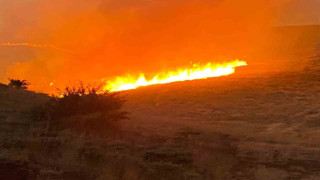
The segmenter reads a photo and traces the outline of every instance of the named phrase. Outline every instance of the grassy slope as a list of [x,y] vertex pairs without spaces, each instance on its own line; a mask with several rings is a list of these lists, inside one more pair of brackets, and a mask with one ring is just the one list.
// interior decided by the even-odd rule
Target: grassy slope
[[26,168],[26,164],[21,161],[27,160],[27,153],[26,145],[27,139],[29,135],[30,126],[30,122],[26,113],[27,112],[36,105],[46,102],[50,98],[46,95],[33,92],[21,89],[8,88],[5,84],[0,84],[0,174],[1,178],[6,179],[24,179],[28,173],[28,169]]
[[31,91],[28,91],[21,89],[8,88],[5,84],[0,84],[0,111],[20,111],[27,110],[34,106],[35,105],[40,104],[48,100],[49,98],[47,95],[43,94],[36,93]]
[[[230,156],[234,159],[231,173],[236,177],[249,177],[252,169],[257,168],[253,174],[259,179],[263,177],[267,179],[281,179],[285,177],[294,179],[309,178],[313,176],[320,177],[320,155],[320,142],[319,138],[320,134],[320,93],[320,58],[319,49],[314,50],[315,45],[320,43],[320,26],[306,27],[283,27],[277,30],[282,37],[286,34],[288,38],[294,34],[298,33],[300,38],[299,51],[296,55],[296,47],[287,47],[288,52],[281,56],[291,63],[301,67],[296,70],[266,72],[258,74],[236,74],[231,76],[187,82],[181,82],[165,85],[146,87],[123,93],[128,96],[127,108],[131,115],[132,120],[126,122],[125,129],[130,129],[139,137],[162,137],[169,140],[182,130],[188,128],[203,133],[192,140],[199,144],[191,146],[191,149],[198,149],[199,155],[208,153],[204,149],[210,149],[212,153],[224,144],[230,144],[237,150]],[[299,57],[292,59],[291,56],[286,56],[290,49],[295,51],[290,53]],[[216,143],[217,138],[224,135],[229,138],[223,138]],[[301,66],[301,58],[307,63]],[[300,32],[304,32],[305,36],[300,36]],[[314,42],[303,48],[310,41]],[[226,163],[230,158],[223,159]],[[238,166],[236,162],[243,164]],[[183,140],[190,143],[188,139]],[[264,68],[262,63],[260,68]]]
[[[29,162],[28,168],[37,171],[39,179],[54,178],[59,179],[72,177],[76,179],[88,178],[96,173],[102,179],[179,179],[183,177],[191,179],[288,179],[319,178],[320,164],[320,124],[319,120],[320,114],[320,58],[317,52],[310,54],[308,49],[303,58],[308,62],[306,66],[295,71],[252,73],[238,73],[232,76],[140,88],[122,93],[127,99],[126,109],[130,112],[130,119],[121,122],[122,133],[120,137],[114,137],[106,142],[90,138],[73,137],[65,131],[56,137],[30,136],[30,132],[24,132],[29,126],[14,126],[8,115],[1,119],[1,153],[0,160]],[[33,105],[48,100],[47,96],[27,91],[9,89],[0,84],[0,110],[13,111],[11,110],[24,111]],[[15,164],[17,170],[8,174],[22,174],[26,171],[23,164]],[[288,59],[292,64],[299,63],[301,59]],[[312,28],[308,27],[302,31],[316,31]],[[1,169],[8,171],[7,167],[0,163]],[[280,33],[287,34],[285,27]],[[42,132],[36,129],[32,133]]]
[[[301,178],[310,175],[319,176],[320,166],[320,143],[319,139],[320,133],[320,93],[320,72],[303,72],[294,74],[276,74],[268,76],[228,77],[219,78],[144,88],[128,93],[128,109],[131,113],[132,120],[127,123],[125,129],[130,129],[142,138],[146,136],[162,137],[166,139],[170,139],[183,129],[189,128],[197,132],[204,134],[193,140],[198,143],[191,148],[201,148],[201,146],[206,146],[214,153],[216,148],[226,143],[231,143],[236,150],[233,158],[238,159],[233,162],[246,162],[240,167],[234,166],[236,172],[243,175],[253,167],[267,167],[267,171],[279,172],[292,178]],[[215,142],[218,133],[227,137]],[[210,147],[210,143],[218,143]]]

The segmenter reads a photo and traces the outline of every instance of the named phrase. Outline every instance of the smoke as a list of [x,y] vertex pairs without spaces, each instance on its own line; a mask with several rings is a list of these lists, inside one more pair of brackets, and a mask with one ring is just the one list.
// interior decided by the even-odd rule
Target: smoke
[[166,0],[162,1],[148,0],[93,0],[89,1],[85,0],[0,0],[0,43],[10,42],[15,43],[27,42],[31,45],[36,45],[43,48],[33,48],[28,46],[20,47],[0,47],[0,64],[4,73],[0,74],[4,81],[8,78],[22,78],[31,81],[34,89],[48,92],[52,81],[57,86],[62,86],[68,82],[77,80],[90,81],[130,73],[141,72],[150,73],[176,67],[193,62],[211,62],[217,60],[226,60],[220,57],[241,58],[247,55],[263,38],[264,34],[274,23],[273,8],[286,1],[244,0],[191,0],[187,1],[177,0]]
[[51,48],[56,50],[65,52],[70,53],[71,53],[73,52],[67,49],[61,48],[54,45],[48,44],[43,44],[27,43],[0,43],[0,46],[23,46],[30,47],[45,48]]

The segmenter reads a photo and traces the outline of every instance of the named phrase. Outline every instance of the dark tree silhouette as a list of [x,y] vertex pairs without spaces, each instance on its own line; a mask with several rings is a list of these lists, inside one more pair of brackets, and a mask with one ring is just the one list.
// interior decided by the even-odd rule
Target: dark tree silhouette
[[9,82],[8,86],[10,87],[17,88],[27,89],[30,84],[27,80],[11,79],[9,77]]

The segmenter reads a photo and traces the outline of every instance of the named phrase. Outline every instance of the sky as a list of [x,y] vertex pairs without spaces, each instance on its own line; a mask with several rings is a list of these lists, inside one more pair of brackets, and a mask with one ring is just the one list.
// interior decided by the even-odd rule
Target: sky
[[0,0],[0,43],[34,43],[45,46],[41,47],[21,46],[0,46],[0,82],[6,82],[8,78],[17,78],[30,80],[34,88],[40,91],[46,91],[46,86],[53,81],[58,86],[62,86],[69,81],[107,79],[114,76],[144,72],[149,73],[161,71],[182,66],[191,62],[208,62],[224,60],[228,58],[240,58],[244,56],[264,38],[263,34],[274,26],[305,24],[320,24],[319,16],[320,5],[319,0],[216,0],[164,0],[160,1],[150,0],[54,0]]
[[320,0],[293,0],[295,1],[290,1],[278,7],[276,11],[277,11],[277,22],[274,24],[285,25],[301,25],[320,24]]

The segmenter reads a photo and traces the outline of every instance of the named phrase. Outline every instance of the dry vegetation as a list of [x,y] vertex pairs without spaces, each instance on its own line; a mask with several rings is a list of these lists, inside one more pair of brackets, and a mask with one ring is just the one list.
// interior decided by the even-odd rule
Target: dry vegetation
[[[309,65],[297,70],[272,73],[249,73],[239,72],[232,76],[140,88],[115,95],[107,94],[98,94],[93,91],[79,95],[85,88],[66,90],[65,99],[56,99],[47,104],[50,97],[21,89],[10,88],[0,85],[0,118],[1,124],[0,149],[0,176],[4,179],[68,179],[147,180],[151,179],[158,180],[182,179],[186,180],[239,179],[267,180],[296,179],[314,180],[320,178],[320,78],[320,58],[318,49],[311,54],[308,52],[293,62],[309,61]],[[124,111],[129,112],[127,120],[121,116],[120,120],[103,122],[123,115]],[[53,121],[63,119],[64,127],[51,125]],[[96,105],[96,99],[100,99],[108,98],[92,110],[90,105]],[[122,98],[126,98],[126,102],[122,108]],[[106,104],[112,101],[112,107]],[[64,110],[70,114],[62,114]],[[108,130],[94,133],[102,129]],[[53,115],[58,112],[59,116]],[[33,107],[37,107],[36,112]]]

